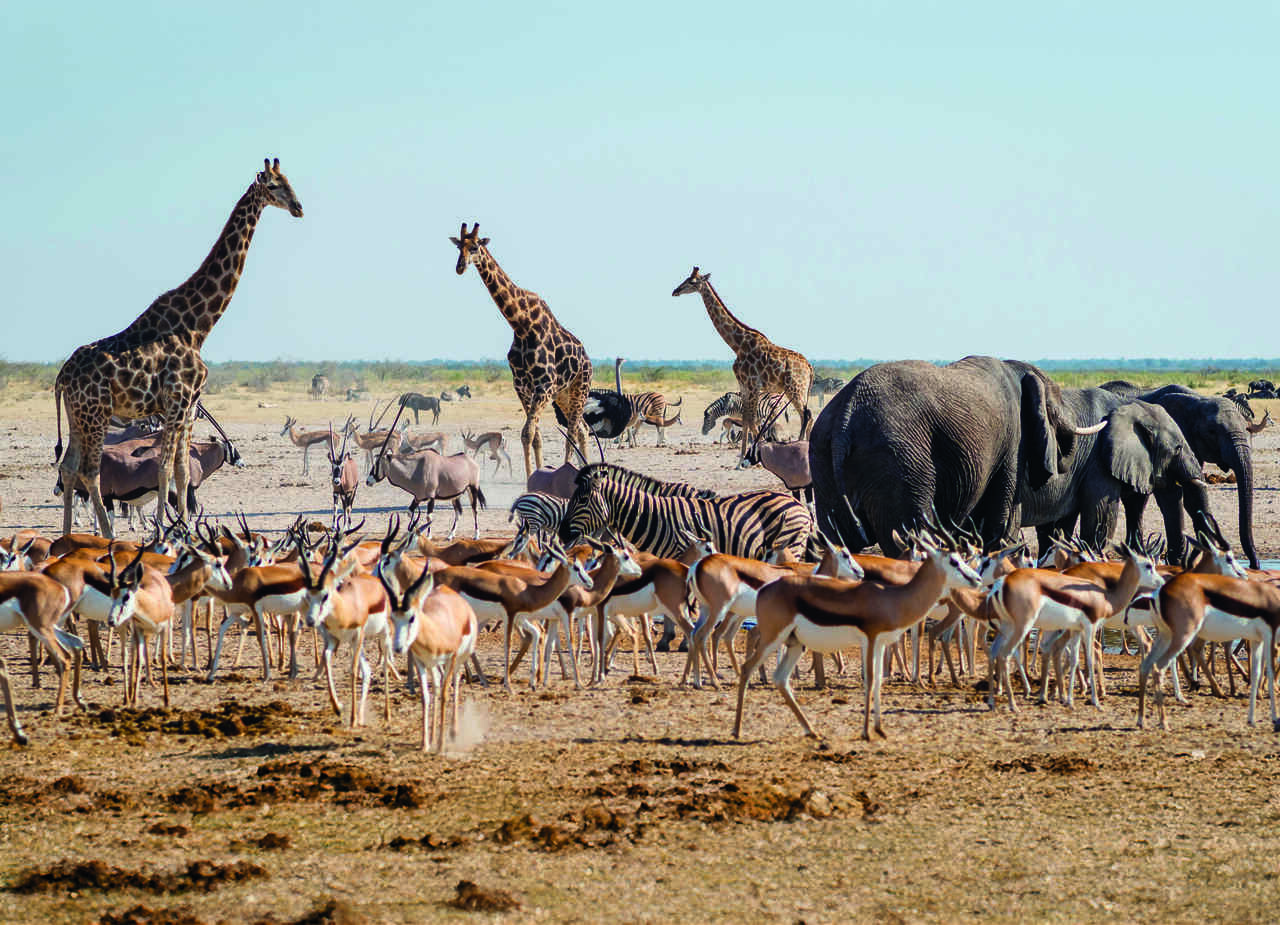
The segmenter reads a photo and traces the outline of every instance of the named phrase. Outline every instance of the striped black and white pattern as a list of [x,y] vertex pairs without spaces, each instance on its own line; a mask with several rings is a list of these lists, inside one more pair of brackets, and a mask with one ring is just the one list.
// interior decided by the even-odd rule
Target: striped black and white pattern
[[[727,392],[704,409],[702,435],[710,434],[719,419],[725,416],[742,417],[742,398],[740,392]],[[781,416],[785,420],[789,420],[789,413],[786,408],[788,400],[786,396],[780,393],[766,393],[760,397],[757,412],[757,422],[775,421],[764,439],[776,440],[777,417]]]
[[[677,557],[688,545],[691,537],[707,536],[721,552],[760,560],[773,551],[784,550],[799,559],[805,556],[815,538],[815,524],[809,509],[786,493],[765,490],[711,497],[662,496],[643,489],[648,477],[612,466],[596,465],[585,467],[578,475],[577,488],[566,513],[564,532],[570,540],[595,533],[608,526],[639,549],[663,557]],[[622,479],[614,476],[620,471],[627,474]]]
[[679,418],[679,412],[669,420],[665,416],[668,408],[678,408],[682,403],[683,399],[669,405],[664,395],[658,392],[648,391],[636,393],[625,393],[624,397],[630,407],[630,416],[626,431],[626,435],[630,446],[636,446],[636,435],[641,424],[647,424],[655,427],[658,432],[658,445],[665,445],[664,429],[676,423]]
[[513,502],[509,521],[519,518],[521,528],[527,533],[532,534],[543,532],[558,533],[569,503],[568,499],[537,491],[522,494]]
[[711,489],[700,489],[688,483],[679,481],[666,481],[620,466],[608,463],[595,463],[584,468],[577,477],[580,485],[583,478],[581,472],[589,472],[595,478],[606,477],[621,486],[660,496],[709,499],[717,497],[717,493]]

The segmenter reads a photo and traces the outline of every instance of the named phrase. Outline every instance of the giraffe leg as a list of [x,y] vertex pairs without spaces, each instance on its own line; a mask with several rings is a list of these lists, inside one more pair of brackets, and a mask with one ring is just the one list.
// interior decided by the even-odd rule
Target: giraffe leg
[[87,428],[82,437],[81,449],[82,453],[79,463],[79,474],[80,480],[88,494],[102,537],[114,538],[112,520],[103,503],[100,482],[100,471],[102,448],[105,435],[105,418],[100,425],[95,424],[90,432]]
[[180,520],[185,520],[188,513],[187,506],[188,488],[189,484],[190,446],[194,421],[192,416],[188,415],[184,420],[181,433],[175,451],[174,474],[174,489],[177,500],[177,515]]
[[742,390],[742,431],[740,439],[740,455],[738,461],[739,465],[745,457],[750,441],[754,435],[757,424],[757,419],[759,399],[759,393],[753,388],[747,387]]
[[521,438],[525,461],[526,478],[537,468],[542,468],[541,439],[538,424],[541,413],[550,401],[550,396],[545,393],[534,394],[526,405],[526,420],[521,432]]
[[159,468],[157,482],[157,501],[156,528],[158,532],[163,521],[168,502],[168,494],[175,467],[175,459],[181,440],[184,422],[182,418],[175,418],[171,413],[165,420],[159,460]]

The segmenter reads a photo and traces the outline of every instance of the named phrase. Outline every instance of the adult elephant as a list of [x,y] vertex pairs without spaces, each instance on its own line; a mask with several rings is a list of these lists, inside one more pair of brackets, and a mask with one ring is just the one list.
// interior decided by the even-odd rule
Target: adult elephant
[[[1057,476],[1023,502],[1024,523],[1037,525],[1042,550],[1051,531],[1073,532],[1078,514],[1081,536],[1100,548],[1110,538],[1120,506],[1124,509],[1127,541],[1133,543],[1141,534],[1143,512],[1153,493],[1163,515],[1170,561],[1181,562],[1183,551],[1182,507],[1186,508],[1197,531],[1215,532],[1204,515],[1209,510],[1207,489],[1198,460],[1174,419],[1160,406],[1138,400],[1117,405],[1104,417],[1107,425],[1099,435],[1079,440],[1070,476]],[[1064,400],[1085,399],[1095,406],[1106,404],[1108,392],[1098,389],[1064,390]],[[1049,520],[1047,499],[1056,482],[1067,484],[1055,507],[1062,516]]]
[[1169,385],[1137,395],[1139,399],[1163,407],[1177,423],[1200,464],[1212,463],[1235,474],[1238,499],[1240,544],[1252,568],[1259,568],[1259,563],[1253,536],[1253,501],[1254,483],[1251,440],[1247,421],[1235,403],[1226,398],[1201,395],[1181,385]]
[[878,543],[889,556],[899,552],[892,532],[935,515],[954,524],[973,518],[985,543],[992,546],[1020,523],[1019,499],[1023,485],[1036,490],[1067,470],[1079,435],[1098,432],[1102,425],[1080,429],[1063,403],[1060,387],[1038,368],[1026,363],[973,355],[943,367],[920,361],[901,361],[870,366],[845,386],[821,411],[810,436],[810,458],[819,526],[852,547]]

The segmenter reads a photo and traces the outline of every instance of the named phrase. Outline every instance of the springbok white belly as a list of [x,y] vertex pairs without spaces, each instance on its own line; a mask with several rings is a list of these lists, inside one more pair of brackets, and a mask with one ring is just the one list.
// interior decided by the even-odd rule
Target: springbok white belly
[[793,625],[795,634],[800,643],[811,650],[824,653],[849,648],[856,645],[865,649],[867,637],[861,630],[852,625],[826,625],[816,623],[803,616],[797,616]]
[[75,611],[82,619],[103,623],[107,622],[107,616],[112,602],[111,598],[90,586],[86,585],[82,594],[75,606]]
[[1050,599],[1044,598],[1032,624],[1045,632],[1053,631],[1076,632],[1084,632],[1091,628],[1090,622],[1080,610],[1059,603]]
[[468,604],[470,604],[477,617],[477,623],[481,627],[494,623],[500,624],[505,622],[507,618],[507,613],[501,602],[486,601],[475,598],[461,591],[461,595]]
[[306,604],[308,599],[307,590],[303,588],[295,592],[284,594],[267,595],[259,599],[255,605],[255,609],[260,613],[285,614],[300,613]]
[[1212,607],[1206,607],[1204,620],[1197,638],[1210,642],[1228,642],[1238,639],[1243,639],[1253,642],[1262,642],[1267,639],[1268,627],[1263,619],[1238,617]]
[[661,604],[654,586],[651,584],[646,587],[625,595],[611,597],[603,607],[603,612],[606,617],[621,616],[636,616],[647,613],[666,613],[666,608]]

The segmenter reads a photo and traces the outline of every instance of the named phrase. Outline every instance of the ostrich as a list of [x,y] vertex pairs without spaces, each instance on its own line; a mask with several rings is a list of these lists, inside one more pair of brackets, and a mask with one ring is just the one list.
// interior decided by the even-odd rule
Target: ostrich
[[[603,439],[622,436],[630,420],[632,412],[630,401],[622,394],[620,368],[625,359],[618,357],[615,361],[615,390],[599,389],[591,388],[584,410],[584,421],[588,429],[597,436]],[[557,421],[562,427],[567,427],[567,423],[559,407],[553,403],[553,408]]]

